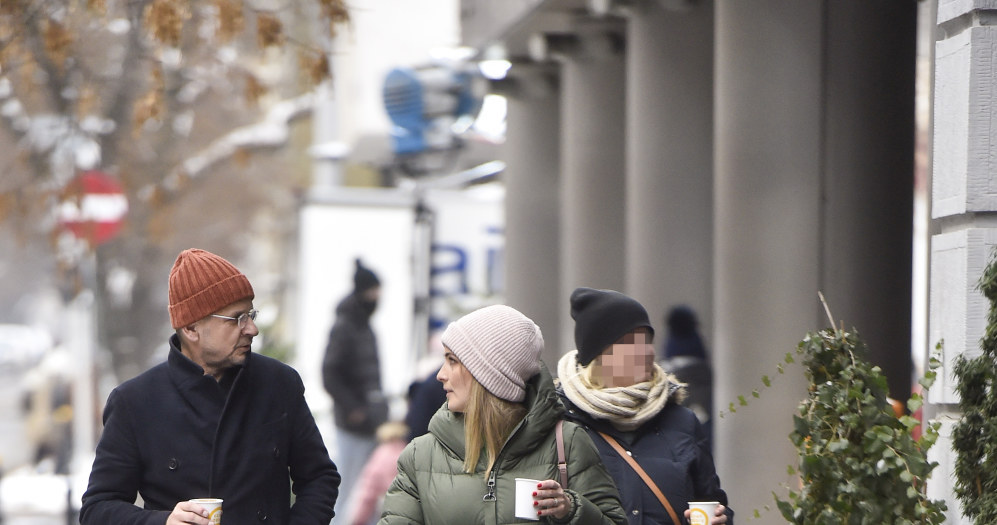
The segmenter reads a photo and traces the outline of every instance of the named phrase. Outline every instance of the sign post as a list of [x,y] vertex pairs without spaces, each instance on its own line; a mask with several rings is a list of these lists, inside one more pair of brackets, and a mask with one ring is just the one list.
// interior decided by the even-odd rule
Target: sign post
[[77,511],[69,505],[79,501],[85,487],[86,473],[92,459],[96,441],[97,415],[95,354],[97,346],[96,322],[97,260],[94,248],[111,240],[120,230],[128,210],[128,201],[123,188],[114,177],[99,171],[86,171],[77,176],[67,187],[67,194],[58,211],[59,222],[77,238],[88,243],[90,250],[77,264],[84,277],[85,287],[70,304],[67,323],[71,336],[67,337],[76,363],[77,374],[73,384],[73,456],[68,480],[66,516],[71,518]]

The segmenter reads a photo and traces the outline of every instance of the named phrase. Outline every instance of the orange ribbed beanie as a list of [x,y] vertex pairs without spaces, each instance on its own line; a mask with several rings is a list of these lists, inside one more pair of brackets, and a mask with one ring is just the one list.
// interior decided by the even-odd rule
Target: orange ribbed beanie
[[194,322],[226,306],[243,299],[253,299],[255,295],[248,278],[234,266],[222,257],[200,249],[187,249],[180,253],[171,270],[169,278],[169,310],[172,327],[176,329]]

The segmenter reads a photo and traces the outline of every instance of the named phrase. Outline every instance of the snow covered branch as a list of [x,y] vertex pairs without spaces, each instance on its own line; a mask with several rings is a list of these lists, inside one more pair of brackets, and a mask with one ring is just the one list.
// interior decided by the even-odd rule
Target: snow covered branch
[[[183,162],[180,166],[165,177],[161,184],[164,189],[171,192],[179,188],[183,180],[197,177],[215,164],[231,157],[241,150],[280,146],[285,144],[288,140],[291,122],[297,118],[312,111],[314,104],[314,94],[307,93],[297,97],[279,102],[269,109],[260,122],[235,129],[212,142],[205,148]],[[154,193],[153,188],[148,188],[139,195],[150,196]]]

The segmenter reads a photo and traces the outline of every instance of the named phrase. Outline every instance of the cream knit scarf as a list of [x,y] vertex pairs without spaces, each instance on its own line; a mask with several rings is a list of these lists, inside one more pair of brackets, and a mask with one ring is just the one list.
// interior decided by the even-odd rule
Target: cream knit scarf
[[655,363],[653,375],[650,380],[626,387],[599,387],[592,385],[577,362],[577,349],[563,356],[558,363],[558,376],[564,392],[570,401],[596,419],[608,420],[615,428],[624,431],[631,431],[638,428],[661,411],[673,393],[681,396],[683,385],[678,382]]

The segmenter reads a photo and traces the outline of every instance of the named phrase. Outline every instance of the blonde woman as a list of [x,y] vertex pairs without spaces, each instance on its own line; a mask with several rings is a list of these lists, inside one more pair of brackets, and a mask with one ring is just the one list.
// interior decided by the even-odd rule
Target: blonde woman
[[617,291],[577,288],[570,297],[571,314],[575,322],[575,340],[577,349],[564,355],[558,362],[558,391],[567,410],[567,419],[583,426],[594,441],[619,490],[624,510],[631,524],[683,525],[690,513],[687,503],[691,501],[715,501],[719,503],[709,523],[733,525],[733,511],[727,507],[727,496],[716,473],[707,435],[693,412],[681,405],[685,388],[654,362],[653,330],[645,309],[639,302]]
[[555,426],[564,414],[549,374],[538,359],[544,343],[540,329],[528,318],[509,306],[495,305],[477,310],[452,323],[443,334],[444,362],[437,376],[445,388],[447,400],[430,421],[429,433],[413,440],[404,450],[398,462],[398,473],[385,498],[381,524],[409,523],[442,524],[490,524],[528,522],[515,516],[515,478],[539,479],[532,498],[541,522],[583,524],[627,524],[612,479],[602,465],[592,441],[582,429],[570,423],[563,424],[563,439],[568,475],[567,488],[560,483]]

